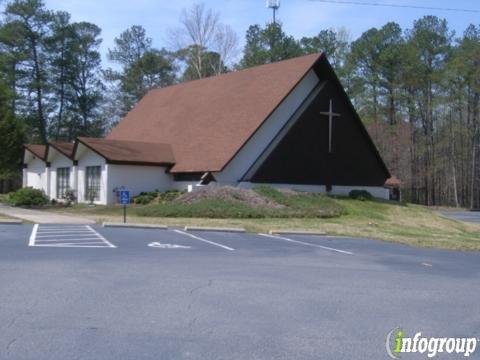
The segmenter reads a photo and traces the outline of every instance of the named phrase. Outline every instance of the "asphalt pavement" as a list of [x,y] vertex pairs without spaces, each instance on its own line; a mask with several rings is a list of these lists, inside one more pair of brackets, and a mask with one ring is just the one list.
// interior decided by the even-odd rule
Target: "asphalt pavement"
[[[480,254],[416,248],[375,241],[319,236],[271,236],[252,234],[203,232],[199,231],[104,228],[92,225],[0,225],[0,360],[133,359],[388,359],[385,344],[387,332],[400,326],[408,336],[420,332],[426,336],[457,337],[480,337]],[[402,354],[402,359],[425,359],[426,355]],[[480,359],[479,349],[469,359]]]
[[468,222],[480,223],[480,211],[444,211],[440,213],[442,214],[442,215],[453,219]]

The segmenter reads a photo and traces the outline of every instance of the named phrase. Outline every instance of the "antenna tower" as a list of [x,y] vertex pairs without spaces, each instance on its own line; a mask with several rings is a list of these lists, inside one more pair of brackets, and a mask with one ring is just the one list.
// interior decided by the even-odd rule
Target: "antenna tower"
[[267,8],[269,8],[273,10],[273,22],[275,25],[276,21],[276,12],[280,7],[280,0],[266,0],[266,4]]

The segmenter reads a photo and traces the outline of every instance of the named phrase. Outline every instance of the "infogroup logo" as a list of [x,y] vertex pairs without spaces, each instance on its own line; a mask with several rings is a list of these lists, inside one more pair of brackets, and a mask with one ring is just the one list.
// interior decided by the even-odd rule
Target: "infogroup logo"
[[400,354],[407,353],[412,353],[427,354],[427,358],[433,358],[442,353],[462,355],[465,357],[470,357],[475,351],[480,340],[476,338],[450,338],[444,337],[440,338],[434,337],[422,337],[422,333],[418,332],[412,337],[406,337],[405,331],[398,327],[393,329],[387,334],[386,345],[387,354],[393,359],[399,359],[401,358]]

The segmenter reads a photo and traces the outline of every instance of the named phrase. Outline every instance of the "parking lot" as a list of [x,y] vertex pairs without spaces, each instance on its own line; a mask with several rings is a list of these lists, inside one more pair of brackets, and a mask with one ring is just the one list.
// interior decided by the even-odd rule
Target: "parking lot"
[[467,222],[480,223],[480,211],[442,211],[444,212],[439,212],[444,216],[449,217],[458,220]]
[[[479,286],[480,254],[415,248],[376,241],[318,236],[251,234],[199,231],[107,228],[91,225],[0,225],[0,359],[321,359],[386,359],[385,340],[388,332],[399,325],[408,335],[420,331],[427,336],[480,336],[480,291]],[[426,358],[409,354],[408,359]],[[469,358],[480,358],[480,351]]]

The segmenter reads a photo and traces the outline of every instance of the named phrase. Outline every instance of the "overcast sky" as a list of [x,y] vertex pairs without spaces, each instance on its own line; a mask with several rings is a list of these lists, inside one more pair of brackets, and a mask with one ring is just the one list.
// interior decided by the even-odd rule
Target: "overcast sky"
[[[353,39],[369,28],[381,26],[389,21],[396,21],[404,28],[410,27],[414,20],[428,14],[433,14],[447,19],[451,27],[459,36],[470,23],[480,24],[480,13],[472,13],[393,8],[321,3],[314,0],[282,0],[278,16],[286,32],[297,37],[314,35],[323,29],[345,27],[349,30]],[[181,9],[199,1],[190,0],[45,0],[47,7],[52,10],[65,10],[71,14],[73,21],[89,21],[101,27],[103,42],[101,51],[106,65],[105,53],[107,49],[112,47],[113,39],[126,28],[138,24],[146,28],[148,36],[152,38],[155,47],[168,47],[167,30],[178,25]],[[220,13],[222,22],[231,25],[237,32],[243,46],[245,33],[249,25],[258,23],[262,25],[271,20],[271,11],[266,9],[264,0],[205,0],[204,4]],[[367,2],[439,7],[450,7],[480,10],[480,0],[370,0]]]

